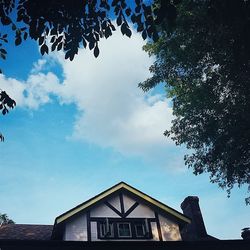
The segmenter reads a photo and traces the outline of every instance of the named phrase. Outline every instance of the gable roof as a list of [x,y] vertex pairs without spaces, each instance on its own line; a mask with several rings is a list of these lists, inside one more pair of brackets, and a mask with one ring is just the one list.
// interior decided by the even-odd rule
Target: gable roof
[[6,225],[2,225],[0,228],[0,240],[6,239],[19,240],[50,240],[52,235],[53,225],[40,225],[20,224],[8,224]]
[[170,214],[183,223],[191,223],[191,220],[186,216],[172,208],[151,197],[148,195],[138,190],[124,182],[121,182],[108,189],[94,197],[64,213],[59,216],[55,219],[55,224],[58,224],[68,219],[72,216],[87,209],[88,209],[97,203],[107,198],[113,194],[122,190],[125,190],[149,204],[152,205],[157,208],[162,212]]

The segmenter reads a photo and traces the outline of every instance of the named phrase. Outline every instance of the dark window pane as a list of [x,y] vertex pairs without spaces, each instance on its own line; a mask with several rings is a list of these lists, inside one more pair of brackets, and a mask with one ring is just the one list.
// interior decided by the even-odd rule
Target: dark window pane
[[118,233],[119,237],[131,237],[131,234],[130,223],[118,223]]
[[100,225],[100,236],[103,237],[114,237],[113,223],[105,222],[101,222]]
[[139,237],[144,237],[145,236],[145,232],[144,225],[140,223],[136,224],[135,223],[136,236]]

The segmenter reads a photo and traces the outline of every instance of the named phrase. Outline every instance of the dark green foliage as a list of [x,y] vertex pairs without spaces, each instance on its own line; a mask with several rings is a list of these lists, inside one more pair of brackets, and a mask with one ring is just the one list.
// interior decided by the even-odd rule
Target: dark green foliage
[[[135,0],[134,4],[128,0],[77,0],[71,1],[59,0],[55,1],[47,0],[4,0],[0,2],[0,13],[2,25],[9,25],[15,33],[15,45],[17,46],[29,37],[37,41],[40,46],[40,51],[42,55],[49,52],[49,48],[46,43],[48,38],[51,37],[50,44],[52,52],[56,49],[65,51],[65,58],[72,60],[77,53],[80,46],[89,47],[91,49],[95,47],[94,53],[95,57],[99,55],[98,43],[101,38],[106,38],[110,37],[115,29],[110,16],[112,14],[123,35],[130,37],[132,33],[128,23],[131,22],[137,26],[138,32],[142,32],[143,39],[147,37],[154,40],[158,39],[157,31],[155,27],[155,22],[161,22],[163,14],[167,13],[169,22],[173,22],[173,20],[176,16],[176,3],[164,0],[162,5],[153,6],[155,13],[152,10],[152,6],[146,4],[141,0]],[[15,21],[12,19],[14,10],[18,13]]]
[[[16,105],[16,102],[8,96],[8,95],[4,90],[3,92],[0,88],[0,110],[2,114],[2,115],[6,115],[9,111],[9,109],[13,109]],[[0,132],[0,141],[4,141],[4,137]]]
[[[150,69],[154,75],[139,86],[146,91],[165,81],[168,95],[173,99],[173,112],[175,116],[171,129],[165,132],[165,136],[171,136],[177,145],[184,144],[193,152],[184,157],[186,165],[193,168],[195,174],[210,173],[211,182],[216,183],[222,188],[227,190],[229,194],[234,185],[247,185],[250,192],[250,1],[240,0],[183,0],[177,9],[178,14],[174,28],[168,30],[167,25],[157,27],[161,33],[159,41],[145,46],[145,50],[156,56],[156,60]],[[245,201],[250,205],[250,196]]]
[[6,214],[1,214],[0,212],[0,226],[8,224],[14,224],[15,222],[13,220],[9,219],[8,215]]

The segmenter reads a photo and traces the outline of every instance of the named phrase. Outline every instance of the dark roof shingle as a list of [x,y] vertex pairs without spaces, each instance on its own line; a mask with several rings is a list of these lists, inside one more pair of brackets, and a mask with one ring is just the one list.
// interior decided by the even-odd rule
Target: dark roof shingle
[[2,225],[0,228],[0,240],[2,239],[23,240],[50,240],[53,228],[53,225],[42,225],[22,224],[8,224],[6,225]]

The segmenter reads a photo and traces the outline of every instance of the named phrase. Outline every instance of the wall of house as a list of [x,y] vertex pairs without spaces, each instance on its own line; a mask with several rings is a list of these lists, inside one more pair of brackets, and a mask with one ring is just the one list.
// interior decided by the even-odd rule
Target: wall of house
[[63,235],[63,240],[68,241],[87,241],[87,219],[86,214],[81,214],[80,216],[74,217],[66,223],[65,228],[64,237]]
[[178,224],[175,223],[165,217],[164,217],[161,215],[159,215],[159,220],[161,229],[162,237],[163,241],[180,241],[181,239],[180,231],[179,228]]
[[[70,220],[66,224],[64,236],[64,240],[83,241],[87,241],[87,218],[86,214],[82,214]],[[180,232],[178,225],[169,219],[159,214],[159,224],[161,229],[162,241],[172,241],[181,240]],[[142,218],[155,219],[156,215],[154,210],[144,204],[140,204],[125,218]],[[90,217],[96,217],[94,218],[103,217],[120,218],[118,214],[113,211],[113,210],[103,203],[95,207],[90,210]],[[159,241],[160,237],[158,232],[157,223],[155,220],[150,222],[152,233],[153,238],[147,240],[154,241]],[[123,195],[124,208],[125,212],[129,210],[130,207],[134,205],[137,201],[127,195]],[[104,239],[98,239],[97,228],[97,222],[92,221],[90,222],[91,228],[91,241],[97,241]],[[117,196],[108,200],[108,202],[120,212],[121,212],[120,198]],[[129,241],[132,239],[128,239]]]
[[110,217],[114,218],[118,217],[118,215],[106,205],[104,204],[102,204],[98,206],[93,208],[94,209],[91,209],[90,213],[90,217]]

